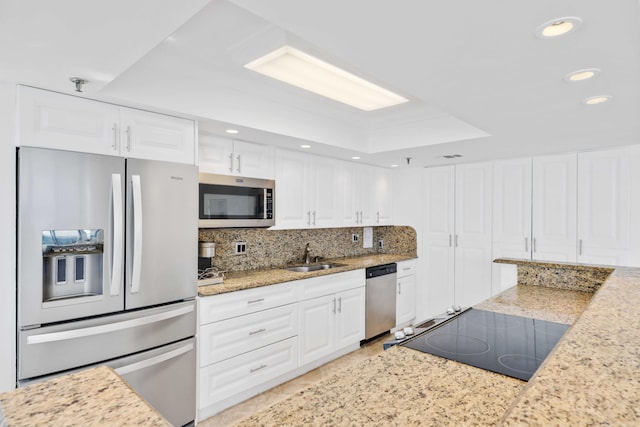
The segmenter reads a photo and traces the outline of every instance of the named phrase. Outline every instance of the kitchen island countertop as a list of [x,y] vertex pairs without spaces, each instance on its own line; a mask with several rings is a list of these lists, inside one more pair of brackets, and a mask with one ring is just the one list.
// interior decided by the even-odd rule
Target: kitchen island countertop
[[323,263],[337,263],[345,265],[325,270],[319,270],[305,273],[288,271],[283,268],[278,268],[230,272],[225,275],[224,283],[211,285],[201,286],[198,289],[198,295],[202,297],[248,289],[280,283],[316,277],[359,269],[364,269],[368,267],[407,260],[416,258],[412,256],[389,254],[378,254],[355,257],[342,258],[323,260]]
[[109,367],[101,366],[52,379],[0,394],[0,402],[7,427],[30,426],[123,426],[169,426],[168,422],[134,391]]
[[511,314],[528,315],[553,321],[575,322],[529,382],[524,382],[505,376],[397,346],[333,376],[241,421],[241,426],[294,425],[630,425],[638,425],[640,418],[640,317],[633,309],[640,304],[640,269],[619,267],[610,275],[594,295],[578,291],[519,285],[476,307]]

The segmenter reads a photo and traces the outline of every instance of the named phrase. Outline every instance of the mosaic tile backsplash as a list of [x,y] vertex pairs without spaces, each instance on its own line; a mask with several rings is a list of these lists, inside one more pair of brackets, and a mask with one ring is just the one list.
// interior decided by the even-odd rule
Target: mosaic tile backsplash
[[[373,226],[373,248],[363,248],[363,227],[332,228],[299,230],[239,229],[199,229],[199,241],[216,242],[216,256],[211,259],[213,267],[226,271],[240,271],[284,266],[304,263],[305,245],[310,243],[310,256],[314,258],[329,259],[376,254],[397,254],[415,257],[417,252],[416,233],[412,227],[402,226]],[[246,242],[246,254],[235,255],[235,242]],[[358,234],[360,240],[356,243],[352,241],[353,234]],[[383,240],[383,248],[378,248],[378,240]]]

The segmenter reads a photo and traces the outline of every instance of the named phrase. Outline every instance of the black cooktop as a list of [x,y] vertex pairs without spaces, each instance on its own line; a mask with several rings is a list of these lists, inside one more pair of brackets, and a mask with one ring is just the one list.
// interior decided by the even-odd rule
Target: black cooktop
[[475,309],[469,309],[456,317],[401,344],[403,346],[523,380],[528,381],[568,328],[570,325]]

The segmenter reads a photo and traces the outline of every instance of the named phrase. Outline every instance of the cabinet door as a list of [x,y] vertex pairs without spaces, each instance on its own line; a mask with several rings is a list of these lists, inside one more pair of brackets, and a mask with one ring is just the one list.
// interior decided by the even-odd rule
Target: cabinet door
[[335,331],[335,314],[337,310],[337,300],[334,294],[299,302],[298,306],[299,312],[299,362],[300,366],[318,359],[333,352],[335,339],[334,337]]
[[491,278],[492,260],[491,255],[492,232],[491,228],[492,222],[492,163],[478,163],[474,164],[456,166],[455,205],[455,234],[454,238],[455,254],[455,303],[461,306],[471,306],[486,299],[491,296]]
[[276,153],[276,189],[275,194],[276,222],[277,228],[306,228],[310,226],[311,222],[310,196],[313,189],[311,185],[311,179],[307,174],[307,156],[295,152],[284,150],[278,150]]
[[439,314],[454,303],[454,250],[453,245],[454,223],[454,167],[446,166],[425,169],[423,177],[423,236],[422,240],[424,267],[425,300],[420,302],[427,307],[427,316]]
[[373,198],[374,206],[373,212],[375,225],[387,225],[392,224],[392,181],[391,170],[384,168],[373,168],[372,171],[374,179],[373,182],[373,192],[367,196]]
[[416,279],[415,275],[402,277],[397,279],[396,313],[396,325],[406,325],[416,318],[416,314],[415,294],[416,292]]
[[193,121],[185,119],[139,110],[127,108],[121,108],[120,114],[121,124],[121,137],[122,143],[121,154],[126,157],[192,164],[195,164],[195,125]]
[[358,288],[336,294],[337,302],[337,306],[335,318],[335,348],[336,350],[355,343],[358,343],[365,338],[365,287]]
[[199,137],[198,146],[199,150],[198,155],[199,168],[200,172],[212,173],[229,175],[233,173],[233,141],[230,139],[200,132]]
[[628,149],[614,150],[580,153],[578,159],[578,262],[611,265],[629,265],[629,210],[630,206],[629,177],[629,165],[630,153]]
[[274,168],[273,153],[272,148],[266,145],[234,140],[233,151],[234,173],[241,176],[268,179],[274,179]]
[[338,208],[337,219],[341,226],[351,226],[358,225],[360,220],[360,211],[362,207],[362,191],[361,184],[362,180],[358,178],[358,172],[355,165],[350,162],[338,162],[336,178],[336,188]]
[[377,204],[375,199],[376,181],[374,170],[372,167],[361,165],[356,168],[356,191],[361,194],[360,209],[360,224],[365,225],[376,225],[376,218]]
[[577,158],[576,154],[560,155],[537,157],[533,159],[532,238],[532,259],[537,260],[571,262],[576,262],[576,240]]
[[336,166],[334,160],[318,157],[314,157],[310,163],[308,173],[314,176],[313,183],[313,189],[314,199],[312,202],[311,227],[331,227],[339,225],[337,218],[336,190]]
[[19,133],[20,145],[108,155],[119,155],[120,151],[119,127],[119,107],[109,104],[32,88],[18,86]]

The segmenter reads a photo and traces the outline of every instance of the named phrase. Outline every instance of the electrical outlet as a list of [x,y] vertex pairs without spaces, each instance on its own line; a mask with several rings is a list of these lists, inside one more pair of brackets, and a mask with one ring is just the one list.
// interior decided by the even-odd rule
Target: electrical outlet
[[247,250],[247,246],[246,242],[235,242],[235,254],[245,254]]
[[352,236],[352,242],[355,243],[359,242],[359,234],[355,233],[353,233]]
[[383,249],[384,247],[384,243],[382,239],[379,239],[378,242],[378,249]]

